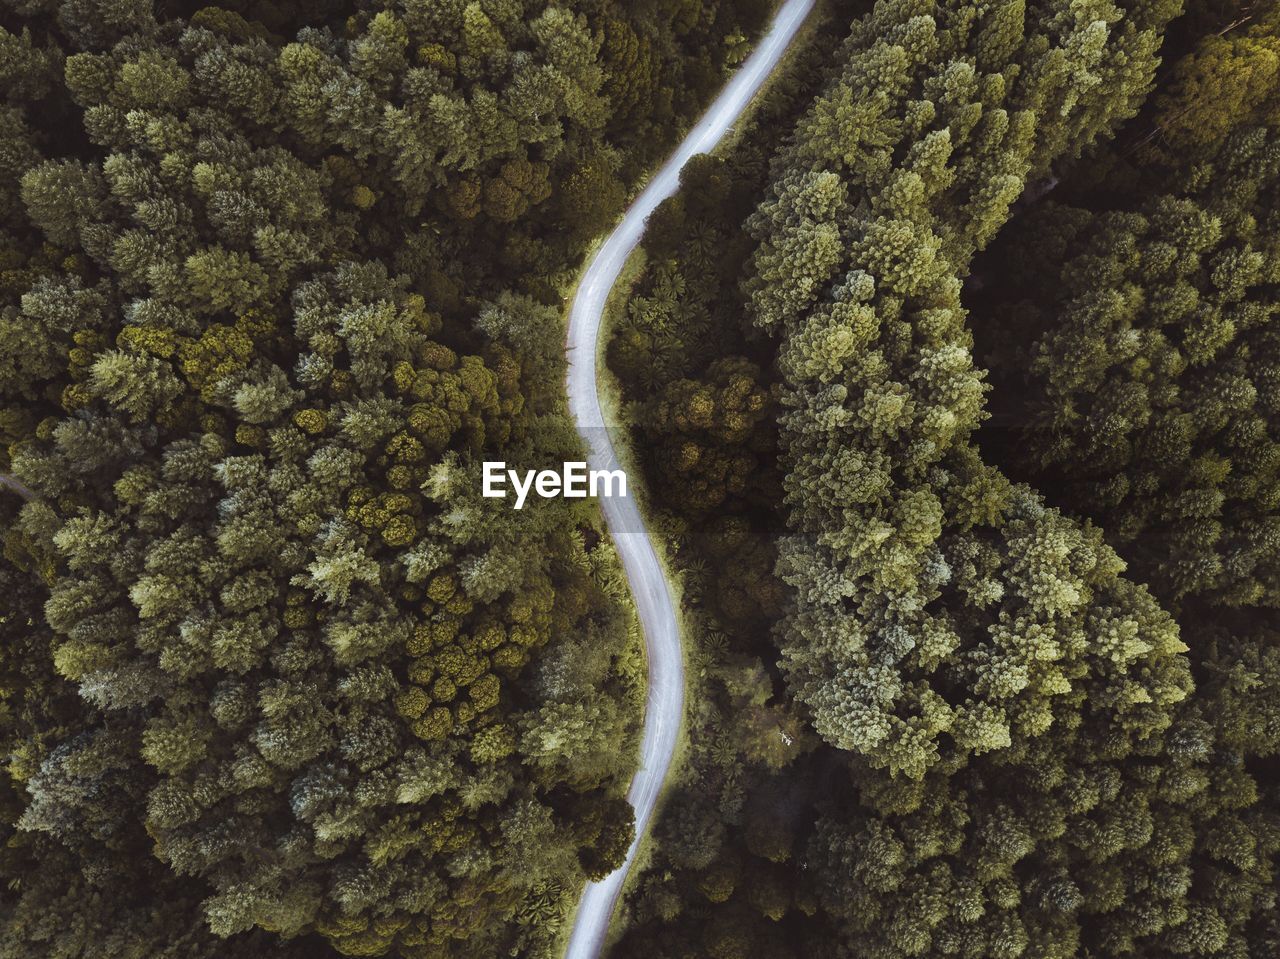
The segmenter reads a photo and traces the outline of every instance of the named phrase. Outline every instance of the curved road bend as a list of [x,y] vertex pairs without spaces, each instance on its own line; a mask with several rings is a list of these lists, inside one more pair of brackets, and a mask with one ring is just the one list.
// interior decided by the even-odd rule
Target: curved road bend
[[[737,120],[779,62],[817,0],[786,0],[755,50],[667,162],[638,197],[585,270],[570,312],[567,340],[568,358],[567,388],[571,415],[588,448],[589,470],[621,468],[608,435],[597,388],[597,345],[605,303],[624,265],[640,240],[648,217],[662,201],[677,192],[680,171],[692,156],[712,150]],[[671,764],[683,715],[684,665],[674,605],[666,579],[633,497],[600,499],[603,512],[626,573],[643,628],[648,665],[648,690],[639,768],[627,796],[635,810],[636,836],[621,867],[599,882],[588,883],[580,900],[565,959],[598,959],[613,912]]]

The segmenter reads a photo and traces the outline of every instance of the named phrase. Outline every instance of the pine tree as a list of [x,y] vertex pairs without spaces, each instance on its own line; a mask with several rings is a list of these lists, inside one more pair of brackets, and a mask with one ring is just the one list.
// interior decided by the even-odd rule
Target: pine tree
[[1054,702],[1091,674],[1122,713],[1149,702],[1157,713],[1185,696],[1189,686],[1176,629],[1144,593],[1115,578],[1122,566],[1093,530],[1079,529],[980,460],[969,439],[983,417],[984,385],[973,364],[956,274],[999,227],[1027,179],[1042,174],[1067,142],[1078,148],[1131,112],[1151,80],[1153,50],[1169,10],[1073,10],[1055,21],[1048,11],[937,9],[932,16],[888,2],[854,27],[841,74],[800,120],[794,141],[776,161],[775,187],[747,224],[759,246],[744,288],[755,322],[781,336],[782,422],[792,534],[780,546],[779,572],[796,591],[795,607],[779,628],[786,669],[824,739],[918,779],[935,763],[952,764],[1046,730]]

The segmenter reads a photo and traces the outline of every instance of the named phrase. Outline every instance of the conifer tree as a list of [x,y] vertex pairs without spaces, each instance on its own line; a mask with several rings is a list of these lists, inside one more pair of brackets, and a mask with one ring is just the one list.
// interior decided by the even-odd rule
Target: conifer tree
[[[646,66],[654,83],[677,83],[684,57],[706,56],[713,86],[737,12],[674,20],[610,3],[406,3],[363,9],[339,5],[11,3],[0,39],[7,102],[0,110],[0,425],[6,518],[42,630],[30,676],[3,683],[5,703],[23,686],[79,705],[57,726],[26,709],[3,734],[16,750],[40,731],[5,804],[5,830],[21,859],[0,939],[51,954],[122,955],[202,954],[220,941],[263,955],[286,937],[320,953],[424,955],[547,954],[583,880],[611,872],[631,841],[630,808],[621,800],[640,703],[620,573],[589,507],[541,503],[518,514],[479,496],[478,462],[488,457],[532,464],[581,458],[563,407],[558,288],[594,225],[612,218],[636,169],[630,148],[660,149],[698,98],[664,110],[662,135],[607,132],[609,88],[628,84],[600,50],[604,18],[623,22],[654,51]],[[98,903],[58,930],[55,918],[80,896]],[[138,914],[151,898],[173,908]]]
[[918,779],[935,763],[951,764],[1043,733],[1052,722],[1053,704],[1087,677],[1120,713],[1131,713],[1134,735],[1148,735],[1189,687],[1176,628],[1144,592],[1117,578],[1122,565],[1094,530],[1078,528],[980,460],[969,439],[982,419],[985,387],[972,359],[957,274],[998,229],[1028,178],[1042,176],[1068,143],[1078,149],[1132,111],[1149,84],[1160,30],[1172,9],[952,7],[883,3],[854,27],[841,74],[801,118],[793,141],[775,162],[775,186],[747,225],[759,245],[745,287],[755,322],[781,336],[782,423],[792,533],[780,546],[779,572],[796,591],[795,605],[778,630],[795,694],[813,710],[815,726],[825,739],[892,771]]

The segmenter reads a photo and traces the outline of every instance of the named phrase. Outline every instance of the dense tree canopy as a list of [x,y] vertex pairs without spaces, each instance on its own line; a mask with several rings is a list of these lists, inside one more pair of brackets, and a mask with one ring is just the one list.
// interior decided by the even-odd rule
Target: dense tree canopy
[[760,3],[351,2],[201,5],[8,0],[0,19],[0,398],[7,604],[0,667],[0,735],[11,758],[3,786],[4,890],[0,894],[0,952],[12,956],[309,955],[550,955],[583,880],[609,873],[623,858],[633,830],[625,790],[643,692],[621,571],[590,507],[541,502],[518,513],[480,496],[480,461],[498,458],[539,466],[580,456],[562,401],[561,292],[586,240],[615,215],[637,175],[715,86],[767,12]]
[[909,4],[884,3],[855,27],[843,73],[800,119],[794,142],[775,163],[773,189],[747,224],[758,244],[745,285],[755,323],[783,334],[777,362],[784,382],[781,423],[788,461],[787,497],[794,534],[781,542],[780,572],[797,591],[795,608],[782,626],[784,660],[799,697],[813,708],[817,730],[832,744],[864,753],[875,764],[919,778],[931,765],[1006,746],[1049,727],[1053,702],[1086,676],[1141,729],[1187,689],[1174,655],[1183,648],[1174,626],[1146,594],[1116,576],[1121,566],[1096,533],[1070,524],[980,460],[968,439],[983,417],[985,387],[972,362],[956,272],[995,233],[1028,178],[1040,175],[1067,143],[1079,147],[1132,110],[1151,79],[1159,29],[1172,10],[1134,10],[1115,31],[1105,30],[1107,10],[1010,14],[941,7],[930,17]]
[[[1092,182],[1064,184],[1065,201],[1044,203],[1010,230],[1006,260],[1016,267],[989,299],[1003,336],[990,336],[996,370],[1026,368],[1023,384],[997,392],[997,416],[1020,451],[1020,468],[1040,477],[1052,470],[1061,501],[1099,521],[1141,578],[1172,602],[1191,597],[1236,606],[1276,606],[1280,598],[1280,448],[1276,444],[1280,407],[1276,392],[1277,339],[1273,323],[1277,274],[1276,215],[1280,117],[1261,124],[1259,108],[1242,88],[1235,114],[1219,110],[1213,137],[1186,142],[1170,125],[1203,105],[1204,90],[1185,81],[1192,71],[1214,68],[1247,85],[1254,45],[1275,42],[1265,25],[1251,28],[1236,44],[1214,34],[1172,68],[1173,91],[1157,99],[1153,121],[1161,135],[1139,143],[1138,165],[1121,157],[1115,173],[1141,189],[1136,203]],[[1045,271],[1057,278],[1053,285],[1039,282]]]
[[[483,460],[540,467],[582,457],[563,402],[562,309],[583,252],[748,48],[773,6],[763,0],[324,0],[317,2],[4,0],[0,15],[0,497],[0,957],[555,956],[582,885],[619,865],[634,834],[627,789],[644,695],[638,633],[616,557],[590,504],[534,499],[521,512],[480,495]],[[627,900],[616,955],[772,959],[1259,957],[1280,954],[1280,445],[1280,345],[1273,322],[1280,271],[1280,18],[1276,4],[1145,0],[829,0],[722,154],[690,161],[679,193],[653,215],[607,345],[652,523],[676,577],[688,650],[688,743]]]
[[[646,266],[611,346],[610,361],[628,393],[651,488],[663,492],[706,691],[688,712],[694,737],[705,740],[658,826],[659,853],[636,887],[622,955],[803,956],[1267,956],[1280,946],[1275,914],[1280,846],[1276,625],[1266,607],[1274,548],[1268,536],[1274,469],[1268,441],[1273,159],[1267,94],[1224,56],[1266,61],[1271,13],[1202,8],[1177,20],[1178,5],[885,3],[857,18],[817,90],[784,97],[732,156],[690,176],[687,193],[651,223]],[[748,352],[760,393],[777,394],[777,431],[763,420],[725,450],[782,448],[780,492],[765,469],[722,499],[733,520],[704,514],[705,484],[686,466],[683,487],[667,483],[685,448],[710,444],[687,426],[716,403],[724,353]],[[776,672],[763,628],[773,621],[782,659]],[[705,193],[730,200],[719,214],[697,207]],[[768,340],[734,324],[739,304]],[[757,142],[785,141],[766,168]],[[776,550],[781,584],[759,571]],[[1179,126],[1190,104],[1214,118]]]

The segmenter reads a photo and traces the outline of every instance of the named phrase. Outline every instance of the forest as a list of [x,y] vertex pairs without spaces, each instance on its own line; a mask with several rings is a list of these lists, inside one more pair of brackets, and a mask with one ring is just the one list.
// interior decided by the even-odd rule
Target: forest
[[632,839],[632,813],[624,798],[645,687],[636,626],[618,561],[594,511],[550,500],[514,513],[480,497],[480,462],[577,460],[579,444],[564,411],[561,297],[586,246],[737,61],[769,12],[765,4],[524,0],[186,4],[176,0],[4,0],[0,15],[0,455],[4,604],[0,621],[0,957],[553,956],[583,881],[612,871]]
[[[751,49],[776,5],[770,0],[0,0],[0,959],[558,958],[583,884],[619,867],[636,831],[627,794],[646,700],[642,636],[619,560],[594,502],[531,498],[521,511],[481,495],[481,463],[555,464],[584,458],[564,400],[565,307],[584,257]],[[1280,2],[1259,0],[826,0],[729,143],[687,165],[680,192],[655,213],[609,316],[606,358],[644,503],[679,588],[689,680],[683,750],[614,924],[611,959],[1075,959],[1280,956],[1280,317],[1280,93]]]
[[644,871],[631,883],[617,956],[734,959],[1265,957],[1280,955],[1280,347],[1275,326],[1280,262],[1280,8],[1276,4],[882,0],[855,8],[827,5],[819,36],[787,67],[732,147],[689,165],[681,192],[652,218],[630,291],[614,306],[609,358],[690,623],[689,755],[669,791]]

